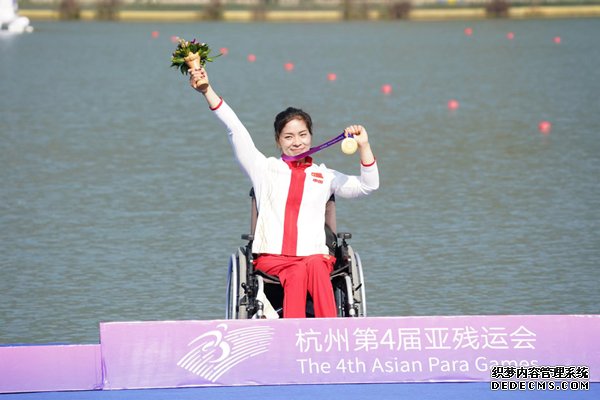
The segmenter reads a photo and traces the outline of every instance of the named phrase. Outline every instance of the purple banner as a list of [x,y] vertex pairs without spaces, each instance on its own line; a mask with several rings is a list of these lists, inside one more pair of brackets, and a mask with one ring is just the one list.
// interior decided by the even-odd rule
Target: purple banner
[[45,345],[43,346],[12,346],[0,347],[0,393],[49,391],[92,390],[101,388],[102,384],[100,345]]
[[482,316],[310,319],[143,322],[128,322],[105,323],[100,326],[105,389],[209,386],[350,383],[490,381],[490,368],[496,365],[521,367],[534,366],[589,366],[590,381],[600,381],[600,315],[543,315],[539,316]]

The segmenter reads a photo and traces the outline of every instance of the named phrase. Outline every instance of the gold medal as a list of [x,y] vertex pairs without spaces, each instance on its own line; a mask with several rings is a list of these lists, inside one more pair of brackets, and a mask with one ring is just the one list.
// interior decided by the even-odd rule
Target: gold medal
[[344,154],[349,155],[354,154],[356,151],[358,147],[357,141],[354,138],[350,137],[346,137],[341,143],[341,149]]

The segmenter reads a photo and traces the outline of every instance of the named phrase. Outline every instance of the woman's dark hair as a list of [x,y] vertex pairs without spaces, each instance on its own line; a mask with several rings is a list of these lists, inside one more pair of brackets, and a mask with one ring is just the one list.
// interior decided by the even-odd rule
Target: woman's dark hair
[[298,119],[304,121],[307,127],[310,134],[312,135],[312,120],[309,114],[300,109],[292,107],[288,107],[287,109],[279,113],[275,118],[274,125],[275,139],[278,144],[279,140],[279,137],[283,129],[287,123],[294,119]]

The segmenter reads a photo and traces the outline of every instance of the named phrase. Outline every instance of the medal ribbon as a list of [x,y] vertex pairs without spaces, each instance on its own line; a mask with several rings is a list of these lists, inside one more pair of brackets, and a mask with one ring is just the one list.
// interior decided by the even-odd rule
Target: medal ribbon
[[343,133],[318,146],[310,148],[309,150],[303,153],[293,156],[286,155],[282,155],[282,161],[296,161],[319,151],[331,146],[336,143],[342,141],[346,137],[350,137],[354,136],[350,134],[346,135],[343,131]]

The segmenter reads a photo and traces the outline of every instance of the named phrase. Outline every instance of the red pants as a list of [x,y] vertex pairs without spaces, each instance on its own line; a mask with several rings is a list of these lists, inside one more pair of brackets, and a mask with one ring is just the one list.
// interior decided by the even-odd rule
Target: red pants
[[309,256],[301,257],[274,255],[260,255],[255,261],[255,268],[270,275],[277,276],[280,280],[284,290],[284,301],[283,308],[284,318],[306,318],[306,304],[307,292],[311,295],[314,305],[315,317],[337,317],[337,311],[330,276],[336,259],[331,256],[318,254]]

